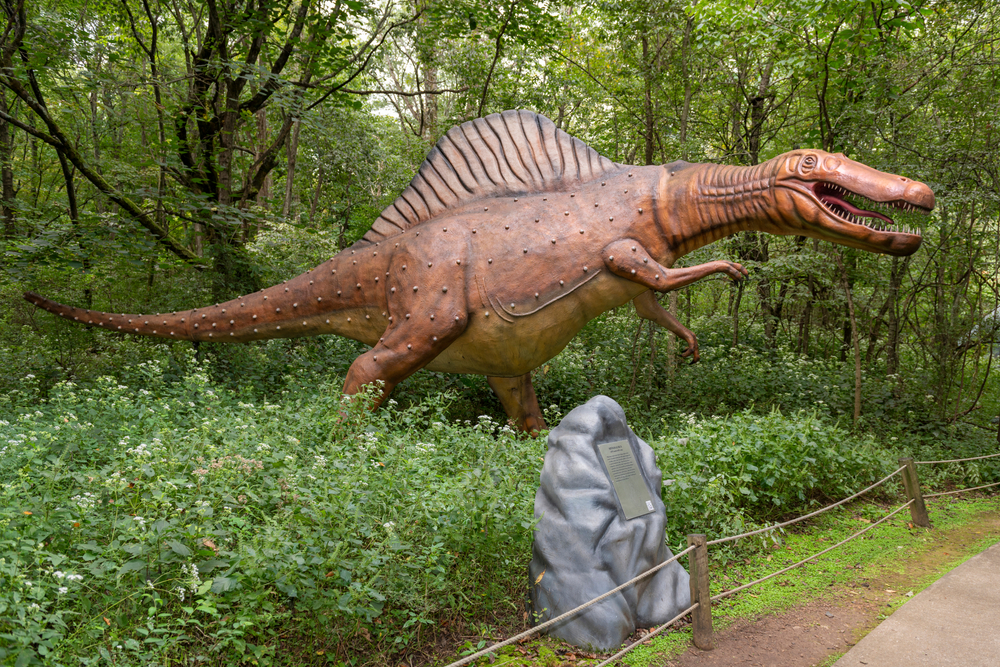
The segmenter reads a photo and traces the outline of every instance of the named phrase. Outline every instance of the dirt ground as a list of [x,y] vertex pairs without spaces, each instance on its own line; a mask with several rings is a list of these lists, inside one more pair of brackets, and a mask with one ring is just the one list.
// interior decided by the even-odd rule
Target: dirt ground
[[725,629],[714,633],[715,649],[705,652],[691,646],[685,653],[664,662],[667,667],[717,666],[724,667],[812,667],[831,664],[880,622],[880,616],[889,613],[905,599],[905,595],[929,576],[944,573],[956,556],[985,535],[1000,532],[1000,515],[991,514],[961,528],[935,534],[935,544],[920,555],[906,561],[903,573],[886,573],[877,577],[857,581],[851,586],[839,589],[827,600],[812,601],[776,614],[738,621]]
[[702,651],[693,647],[677,658],[666,663],[671,667],[685,667],[711,665],[730,667],[800,667],[822,664],[832,655],[844,653],[873,626],[883,605],[873,599],[845,599],[835,601],[811,602],[777,615],[767,615],[759,618],[741,620],[721,632],[715,633],[716,647],[711,651]]

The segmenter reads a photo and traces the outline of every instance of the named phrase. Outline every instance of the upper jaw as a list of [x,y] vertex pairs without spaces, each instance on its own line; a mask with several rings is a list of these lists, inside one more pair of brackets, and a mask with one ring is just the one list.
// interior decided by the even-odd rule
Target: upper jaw
[[896,255],[909,255],[920,247],[922,241],[920,228],[897,224],[888,214],[897,211],[929,213],[935,204],[931,189],[921,183],[886,175],[886,179],[899,178],[886,187],[876,188],[866,183],[853,183],[849,186],[830,180],[803,181],[791,178],[783,184],[801,193],[812,202],[816,214],[805,216],[806,228],[814,228],[815,233],[809,235],[865,250]]

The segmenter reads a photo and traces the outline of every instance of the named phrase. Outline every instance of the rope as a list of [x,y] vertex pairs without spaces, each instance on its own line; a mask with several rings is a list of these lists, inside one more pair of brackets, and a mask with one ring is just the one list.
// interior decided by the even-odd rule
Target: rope
[[1000,457],[1000,453],[989,455],[959,459],[927,461],[916,461],[916,465],[935,464],[957,463]]
[[[447,667],[463,667],[488,654],[533,635],[615,594],[693,551],[696,547],[690,546],[674,556],[615,588],[573,609],[511,637],[447,665]],[[799,567],[863,535],[907,508],[916,501],[910,500],[876,522],[839,542],[821,551],[773,573],[712,597],[710,601],[714,603]],[[764,528],[707,542],[705,547],[725,543],[779,529],[813,517],[842,505],[883,484],[904,470],[907,466],[901,466],[886,477],[842,500],[808,514]],[[617,661],[640,644],[649,641],[686,615],[699,607],[699,603],[695,603],[672,619],[596,666],[604,667]],[[936,461],[916,461],[917,465],[930,464],[955,463],[1000,457],[1000,453],[991,455],[960,459]],[[1000,486],[1000,482],[981,486],[939,493],[924,495],[926,499]]]
[[718,539],[707,542],[707,546],[711,546],[728,542],[774,530],[796,523],[815,516],[846,503],[882,484],[901,472],[907,466],[902,466],[879,481],[864,489],[838,502],[808,514],[768,527],[742,534]]
[[955,494],[982,489],[1000,485],[1000,482],[996,482],[990,484],[969,488],[950,491],[924,495],[923,498],[926,499]]
[[629,586],[675,561],[694,550],[695,546],[690,546],[686,549],[678,553],[671,558],[651,568],[639,575],[615,588],[575,608],[525,631],[452,663],[446,667],[462,667],[487,654],[535,634],[619,592]]
[[695,603],[669,621],[665,623],[641,638],[641,639],[626,647],[614,655],[595,666],[597,667],[605,667],[610,664],[615,662],[639,645],[649,640],[659,634],[681,618],[699,607],[701,603]]
[[911,500],[886,516],[862,530],[836,544],[826,549],[785,568],[765,576],[759,579],[722,593],[711,598],[711,602],[715,603],[738,592],[754,586],[800,566],[866,533],[908,507],[915,501]]

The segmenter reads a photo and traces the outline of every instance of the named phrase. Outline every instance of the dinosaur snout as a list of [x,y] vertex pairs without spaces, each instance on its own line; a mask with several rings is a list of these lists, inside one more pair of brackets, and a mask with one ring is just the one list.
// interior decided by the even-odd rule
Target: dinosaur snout
[[935,197],[933,191],[926,185],[920,182],[912,181],[906,185],[904,192],[904,199],[909,203],[915,204],[928,211],[933,209],[935,205]]

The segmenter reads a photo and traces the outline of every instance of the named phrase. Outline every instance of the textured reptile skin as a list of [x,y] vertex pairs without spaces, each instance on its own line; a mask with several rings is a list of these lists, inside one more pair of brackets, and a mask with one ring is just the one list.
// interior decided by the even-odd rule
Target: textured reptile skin
[[678,258],[706,244],[743,230],[812,237],[870,251],[901,255],[913,253],[922,243],[918,230],[895,230],[886,214],[858,209],[858,201],[929,212],[935,197],[926,185],[817,150],[796,150],[750,168],[686,163],[639,167],[615,164],[539,115],[526,111],[509,111],[455,126],[438,142],[405,192],[383,212],[360,241],[317,267],[282,284],[220,304],[169,314],[115,314],[69,307],[28,292],[25,299],[61,317],[115,331],[180,340],[231,342],[335,333],[373,346],[353,362],[343,388],[350,395],[374,380],[384,382],[383,401],[396,384],[419,369],[486,375],[512,420],[527,432],[545,428],[530,379],[530,372],[556,355],[591,318],[633,300],[639,315],[663,325],[688,342],[687,354],[697,359],[697,338],[659,305],[653,293],[676,289],[718,272],[740,280],[747,274],[741,265],[723,260],[686,268],[671,268]]

